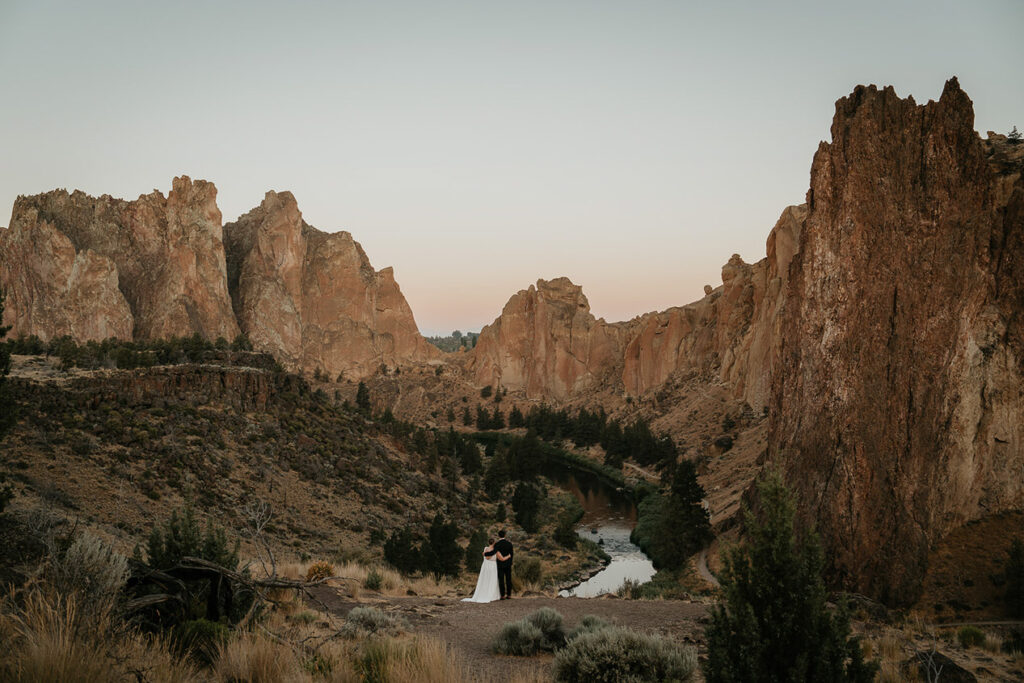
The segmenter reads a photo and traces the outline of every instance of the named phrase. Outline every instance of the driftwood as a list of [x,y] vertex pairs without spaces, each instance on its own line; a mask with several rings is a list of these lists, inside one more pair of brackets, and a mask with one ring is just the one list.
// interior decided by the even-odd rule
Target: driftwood
[[205,588],[206,620],[220,621],[222,617],[230,618],[238,593],[248,594],[253,597],[252,604],[236,625],[245,626],[264,604],[279,602],[268,595],[267,591],[278,589],[299,591],[328,611],[326,607],[308,590],[337,576],[313,581],[296,580],[273,576],[257,579],[200,558],[184,557],[174,567],[158,570],[136,561],[132,561],[132,572],[128,582],[128,590],[131,597],[126,604],[128,614],[138,614],[157,608],[156,619],[162,621],[161,616],[169,612],[180,617],[197,596],[195,588],[198,583],[200,592]]

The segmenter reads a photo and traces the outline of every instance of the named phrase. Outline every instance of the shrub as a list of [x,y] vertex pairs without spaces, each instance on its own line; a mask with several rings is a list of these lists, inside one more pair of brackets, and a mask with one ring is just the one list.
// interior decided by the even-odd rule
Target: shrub
[[566,641],[566,634],[562,615],[552,608],[544,607],[528,615],[525,619],[540,630],[542,636],[541,649],[547,651],[553,651],[563,646]]
[[986,635],[979,629],[972,626],[965,626],[960,628],[957,634],[958,641],[963,648],[967,649],[973,647],[983,646],[986,641]]
[[554,677],[556,681],[576,682],[659,681],[690,681],[696,668],[696,652],[691,648],[684,648],[665,638],[637,633],[620,627],[604,627],[578,636],[556,655],[554,662]]
[[375,568],[371,568],[368,572],[362,585],[369,590],[378,591],[380,590],[383,582],[383,577],[379,571]]
[[492,645],[492,650],[499,654],[519,656],[531,656],[543,651],[552,652],[564,645],[566,641],[566,634],[562,615],[553,609],[544,607],[517,621],[506,623],[499,632]]
[[323,580],[334,576],[335,570],[333,565],[326,561],[317,561],[310,565],[306,577],[306,581],[310,582]]
[[539,584],[542,574],[541,561],[537,558],[528,556],[517,559],[514,564],[517,576],[525,583]]
[[88,533],[81,533],[67,550],[52,557],[46,572],[49,582],[59,594],[66,595],[74,594],[79,608],[83,614],[94,615],[110,609],[118,599],[128,577],[127,559],[99,538]]
[[580,619],[579,623],[568,635],[567,640],[571,641],[585,634],[597,631],[612,625],[609,622],[595,615],[586,615]]
[[859,640],[850,635],[849,617],[844,609],[833,611],[826,606],[827,594],[822,576],[824,557],[817,535],[809,529],[799,543],[794,528],[795,501],[776,471],[758,483],[759,515],[745,511],[746,543],[726,553],[721,585],[723,601],[711,611],[711,621],[706,630],[708,658],[705,674],[707,682],[794,680],[873,681],[878,664],[865,662]]
[[341,635],[348,638],[359,638],[371,635],[397,635],[408,629],[407,623],[399,617],[384,612],[378,609],[369,607],[358,607],[351,610],[347,616],[344,624],[340,630]]
[[540,651],[543,640],[543,634],[538,627],[523,618],[522,620],[506,623],[499,632],[492,645],[492,650],[498,654],[518,656],[531,656],[536,654]]

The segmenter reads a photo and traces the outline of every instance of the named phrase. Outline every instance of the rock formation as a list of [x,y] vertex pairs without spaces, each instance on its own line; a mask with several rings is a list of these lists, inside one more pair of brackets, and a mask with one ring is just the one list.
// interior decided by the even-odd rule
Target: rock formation
[[705,286],[705,298],[691,304],[642,317],[634,331],[628,331],[623,362],[622,382],[626,391],[635,395],[642,394],[661,385],[674,373],[680,370],[701,372],[732,387],[734,394],[760,411],[768,402],[770,371],[777,353],[779,315],[790,263],[798,247],[799,236],[806,211],[804,205],[786,208],[768,237],[767,257],[750,266],[735,254],[722,269],[722,285],[715,289]]
[[101,340],[111,337],[131,339],[135,319],[118,286],[118,269],[111,260],[89,249],[77,252],[69,239],[48,222],[39,220],[34,209],[17,214],[8,230],[0,230],[0,286],[6,294],[3,324],[12,326],[12,336],[34,334],[45,340],[66,335],[85,340]]
[[[0,277],[13,292],[11,304],[16,325],[13,334],[36,334],[45,339],[60,333],[92,339],[107,334],[152,339],[199,334],[210,339],[218,337],[233,339],[238,332],[227,291],[221,232],[221,215],[216,204],[216,189],[211,183],[178,177],[166,199],[158,190],[130,202],[105,195],[96,199],[77,190],[71,194],[61,190],[15,200],[8,242],[16,241],[35,270],[23,269],[6,258]],[[89,274],[67,285],[78,289],[58,296],[64,284],[35,276],[65,271],[69,253],[90,264]],[[114,277],[134,320],[134,330],[125,335],[124,311],[117,310],[116,297],[106,286]],[[97,286],[80,281],[84,277],[98,284],[104,295],[94,299],[86,290]],[[59,300],[61,311],[56,311],[51,304]],[[47,295],[31,293],[41,290],[51,290]]]
[[340,372],[356,378],[374,371],[382,364],[392,365],[441,357],[439,352],[419,334],[413,315],[389,268],[375,272],[363,250],[348,232],[324,233],[305,223],[291,193],[268,192],[260,206],[224,227],[229,287],[239,324],[257,349],[273,353],[292,369],[321,370],[334,379]]
[[715,289],[705,288],[706,296],[698,302],[614,324],[594,319],[581,288],[564,278],[544,281],[511,297],[496,321],[483,329],[467,363],[475,380],[480,385],[495,384],[526,392],[529,397],[564,400],[611,383],[633,396],[657,389],[677,371],[692,371],[731,385],[734,393],[760,412],[769,399],[770,369],[777,353],[779,315],[790,263],[796,251],[806,207],[796,205],[785,210],[768,238],[767,257],[750,266],[735,254],[722,269],[723,284]]
[[497,320],[482,329],[467,365],[479,385],[497,385],[526,392],[529,397],[565,399],[586,389],[598,386],[615,366],[621,354],[620,333],[618,329],[594,318],[581,288],[564,277],[549,281],[539,280],[536,285],[511,297]]
[[954,79],[947,83],[940,100],[920,107],[911,98],[900,99],[891,88],[860,87],[837,103],[830,144],[821,143],[813,161],[807,216],[791,271],[780,334],[780,369],[773,374],[770,448],[795,488],[804,520],[817,522],[827,544],[835,575],[848,585],[890,601],[905,602],[917,596],[930,545],[951,528],[982,515],[1020,505],[1024,497],[1024,317],[1024,189],[1019,166],[994,170],[973,127],[973,105]]

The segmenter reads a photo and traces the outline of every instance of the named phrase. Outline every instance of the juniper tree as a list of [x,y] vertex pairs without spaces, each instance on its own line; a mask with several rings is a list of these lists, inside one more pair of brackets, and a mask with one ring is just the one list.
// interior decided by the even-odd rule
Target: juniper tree
[[708,683],[765,683],[783,681],[872,681],[878,665],[864,661],[858,639],[850,636],[849,618],[843,606],[831,611],[826,605],[827,594],[822,577],[824,558],[817,534],[809,529],[799,541],[794,527],[795,507],[793,498],[777,473],[771,473],[758,484],[758,513],[744,510],[746,542],[726,553],[721,582],[723,601],[712,610],[710,624],[707,630],[708,654],[705,676]]
[[368,414],[370,413],[371,406],[369,389],[363,381],[360,381],[357,389],[356,400],[356,404],[357,408],[361,413]]

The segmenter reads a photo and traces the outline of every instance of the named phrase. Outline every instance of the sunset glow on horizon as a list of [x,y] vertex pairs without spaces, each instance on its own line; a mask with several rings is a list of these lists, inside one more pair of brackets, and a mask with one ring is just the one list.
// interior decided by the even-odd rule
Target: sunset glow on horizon
[[978,2],[870,2],[838,7],[816,2],[697,4],[648,1],[629,3],[598,2],[280,3],[139,3],[2,2],[0,8],[0,148],[0,226],[17,196],[64,188],[133,199],[156,188],[165,194],[177,174],[214,182],[225,223],[258,205],[267,190],[293,191],[306,222],[324,231],[348,230],[378,270],[391,265],[424,335],[477,330],[497,317],[508,298],[538,280],[565,276],[584,288],[595,316],[616,321],[698,300],[734,252],[750,264],[763,257],[769,232],[786,205],[803,203],[814,151],[829,135],[835,101],[860,84],[890,85],[920,103],[939,98],[945,80],[955,75],[975,105],[977,131],[1024,128],[1024,90],[1005,76],[1024,61],[1024,4],[1011,0]]

